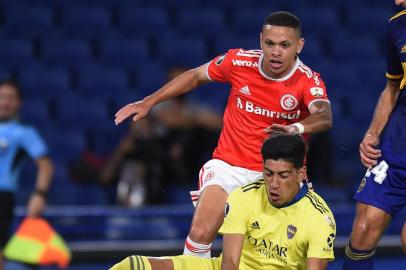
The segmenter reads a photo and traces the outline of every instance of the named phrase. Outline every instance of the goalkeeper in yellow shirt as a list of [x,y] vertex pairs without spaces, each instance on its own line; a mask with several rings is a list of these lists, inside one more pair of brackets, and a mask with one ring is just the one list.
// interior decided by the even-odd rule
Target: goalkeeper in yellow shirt
[[219,232],[223,237],[223,251],[221,257],[208,259],[182,255],[178,256],[154,258],[141,256],[130,256],[112,267],[111,270],[240,270],[280,269],[311,270],[325,270],[329,260],[335,259],[333,251],[336,227],[332,212],[322,198],[314,192],[308,190],[307,185],[301,184],[307,172],[304,160],[307,151],[303,139],[297,135],[275,134],[264,142],[261,152],[264,162],[263,179],[237,189],[230,194],[224,210],[224,222]]

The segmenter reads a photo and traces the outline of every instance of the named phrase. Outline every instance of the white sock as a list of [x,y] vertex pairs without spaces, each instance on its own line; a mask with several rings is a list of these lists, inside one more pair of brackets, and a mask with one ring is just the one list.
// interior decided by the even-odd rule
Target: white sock
[[203,258],[211,258],[211,253],[210,249],[212,244],[203,244],[197,243],[190,239],[190,237],[188,236],[185,242],[184,250],[183,254],[185,255],[189,255],[198,257]]

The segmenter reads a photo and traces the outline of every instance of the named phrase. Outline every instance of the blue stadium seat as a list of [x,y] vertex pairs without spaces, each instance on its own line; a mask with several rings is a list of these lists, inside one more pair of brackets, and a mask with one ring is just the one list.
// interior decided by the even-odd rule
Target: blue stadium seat
[[50,116],[49,105],[47,101],[43,99],[39,94],[35,99],[25,99],[22,108],[21,106],[20,116],[23,122],[25,122],[39,128],[46,126],[50,120]]
[[14,7],[12,8],[6,8],[4,11],[5,20],[3,26],[7,34],[11,36],[24,36],[28,37],[39,36],[45,35],[53,29],[53,13],[51,9],[38,7]]
[[151,62],[139,67],[136,73],[136,82],[138,93],[139,95],[144,96],[148,95],[160,88],[167,81],[167,77],[166,70],[160,65],[156,63]]
[[44,133],[45,140],[49,147],[52,158],[61,162],[70,162],[78,159],[82,153],[86,148],[87,143],[85,135],[83,132],[77,130],[65,129],[60,129],[50,132]]
[[223,32],[225,28],[225,20],[224,15],[222,11],[218,9],[210,9],[198,7],[199,8],[186,8],[178,10],[176,21],[176,27],[182,34],[191,35],[195,35],[199,36],[204,35],[209,36],[216,32]]
[[365,92],[369,95],[375,96],[379,96],[381,92],[385,86],[386,82],[386,75],[385,77],[386,70],[386,66],[385,59],[381,58],[379,59],[366,59],[355,64],[357,70],[360,77],[364,79],[362,81],[363,87],[369,90]]
[[72,128],[76,130],[83,131],[97,130],[99,128],[107,125],[111,125],[112,121],[112,115],[110,118],[108,115],[107,106],[105,103],[98,100],[89,100],[83,97],[68,96],[63,98],[56,101],[58,121],[66,127]]
[[[217,55],[225,53],[230,49],[236,48],[251,49],[260,49],[259,33],[255,33],[247,34],[242,36],[237,33],[228,32],[226,35],[221,33],[213,38],[213,46],[215,54]],[[214,54],[212,58],[216,57]],[[207,59],[208,62],[211,59]]]
[[42,56],[46,63],[56,66],[68,67],[70,68],[79,67],[91,63],[91,53],[90,44],[87,42],[82,40],[62,39],[57,40],[47,40],[42,42]]
[[126,124],[117,126],[115,126],[113,120],[113,116],[110,120],[110,126],[106,126],[97,130],[93,130],[90,134],[90,141],[91,151],[97,155],[102,156],[110,156],[113,152],[118,146],[124,136],[128,131],[128,127]]
[[148,61],[150,57],[149,50],[147,42],[141,39],[110,39],[108,40],[104,40],[100,42],[100,60],[104,65],[125,67],[126,68],[133,68],[140,65],[143,62]]
[[307,35],[309,36],[305,37],[305,42],[304,47],[302,51],[299,56],[302,62],[309,66],[309,67],[313,69],[314,65],[314,64],[318,63],[322,58],[324,62],[324,53],[325,55],[324,49],[322,45],[317,36],[313,35]]
[[349,61],[361,61],[365,59],[372,59],[381,57],[378,53],[379,52],[378,43],[374,38],[370,37],[356,37],[346,32],[342,33],[336,33],[332,38],[331,42],[332,56],[335,60],[345,63]]
[[207,54],[207,49],[205,41],[203,39],[195,38],[177,38],[173,36],[161,39],[158,44],[159,50],[159,60],[163,62],[166,65],[181,65],[187,67],[195,67],[209,61]]
[[56,97],[58,95],[65,94],[70,91],[70,76],[68,72],[63,69],[33,68],[29,68],[22,70],[19,77],[19,81],[23,90],[24,95],[30,97],[41,97],[45,99],[52,98]]
[[314,7],[310,8],[300,8],[293,10],[294,14],[298,16],[301,19],[303,35],[305,38],[307,35],[316,33],[322,35],[327,35],[330,33],[334,32],[338,29],[339,25],[339,17],[336,10],[330,7],[328,8],[319,8]]
[[128,85],[128,76],[126,71],[122,69],[118,68],[91,68],[85,67],[80,69],[79,70],[79,82],[78,87],[81,93],[87,95],[92,96],[103,95],[109,96],[113,95],[118,92],[122,89],[127,89]]
[[[364,5],[363,8],[354,8],[348,9],[348,13],[347,28],[354,34],[366,34],[365,31],[367,29],[373,29],[374,35],[380,37],[385,37],[386,33],[387,22],[392,14],[391,9],[379,7],[379,8],[368,7]],[[368,36],[370,35],[368,32]]]
[[62,28],[65,33],[69,36],[85,38],[89,38],[100,37],[108,35],[111,31],[111,16],[110,12],[106,9],[100,8],[94,8],[82,6],[75,8],[72,7],[63,10],[62,21]]
[[132,88],[128,88],[127,91],[121,91],[115,95],[111,97],[110,98],[110,99],[112,103],[112,110],[114,114],[122,107],[127,104],[131,102],[134,102],[140,100],[145,97],[145,93],[143,94],[142,92],[137,89]]
[[239,9],[235,9],[232,13],[233,22],[232,24],[232,28],[237,30],[240,35],[251,34],[258,34],[258,40],[259,38],[259,34],[261,31],[264,20],[272,11],[264,8],[241,8]]
[[3,68],[19,68],[32,64],[36,61],[33,56],[33,52],[32,45],[30,40],[16,39],[5,39],[0,40],[0,66]]
[[135,8],[124,8],[120,10],[118,15],[119,21],[119,27],[123,33],[129,36],[137,38],[144,37],[159,36],[159,33],[164,33],[169,27],[169,19],[166,10],[160,7],[149,7],[141,8],[137,7]]
[[70,183],[56,185],[52,187],[50,194],[49,201],[54,205],[98,205],[102,206],[107,204],[105,195],[102,189],[102,187],[96,184],[80,184],[72,182],[68,182]]

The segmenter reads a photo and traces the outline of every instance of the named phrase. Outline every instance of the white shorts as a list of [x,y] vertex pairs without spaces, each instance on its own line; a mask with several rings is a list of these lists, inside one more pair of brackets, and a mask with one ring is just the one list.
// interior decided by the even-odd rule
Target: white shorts
[[201,192],[208,186],[213,185],[217,185],[222,187],[228,194],[234,190],[235,188],[249,184],[263,178],[263,172],[249,170],[241,167],[233,166],[221,160],[217,159],[212,159],[205,163],[201,169],[199,173],[199,190],[190,192],[193,204],[196,206],[198,200]]

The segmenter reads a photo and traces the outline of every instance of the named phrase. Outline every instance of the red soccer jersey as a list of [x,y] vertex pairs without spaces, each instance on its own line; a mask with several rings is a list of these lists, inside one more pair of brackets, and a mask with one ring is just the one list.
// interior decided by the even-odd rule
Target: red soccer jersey
[[267,76],[261,69],[262,57],[262,50],[254,50],[232,49],[226,54],[217,57],[208,64],[207,75],[209,79],[218,82],[226,82],[232,84],[223,120],[224,124],[217,147],[213,154],[213,158],[220,159],[234,166],[238,166],[257,171],[262,171],[261,145],[268,135],[264,132],[265,128],[270,126],[274,123],[288,125],[302,120],[310,114],[308,108],[315,100],[328,100],[324,83],[320,78],[318,73],[314,72],[298,59],[292,71],[284,77],[279,79],[273,79]]

